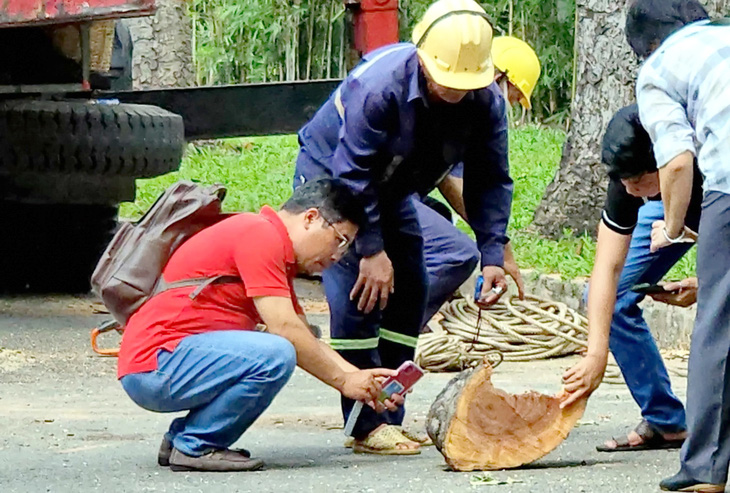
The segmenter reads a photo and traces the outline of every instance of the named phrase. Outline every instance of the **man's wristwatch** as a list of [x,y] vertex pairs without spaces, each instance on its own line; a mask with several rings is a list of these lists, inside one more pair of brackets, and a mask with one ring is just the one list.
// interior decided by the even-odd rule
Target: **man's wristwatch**
[[662,227],[662,232],[666,240],[670,243],[674,244],[682,242],[685,238],[685,230],[683,226],[681,233],[675,238],[670,238],[666,229],[666,227]]

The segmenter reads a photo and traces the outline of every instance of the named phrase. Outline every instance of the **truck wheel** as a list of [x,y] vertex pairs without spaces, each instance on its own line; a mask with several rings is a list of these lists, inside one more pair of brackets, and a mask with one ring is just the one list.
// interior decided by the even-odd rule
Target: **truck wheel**
[[27,173],[57,172],[75,174],[136,177],[152,177],[172,171],[179,167],[185,144],[182,117],[156,106],[129,104],[108,104],[84,101],[53,101],[15,100],[0,103],[0,172],[11,175],[16,172]]
[[90,290],[90,276],[101,254],[111,239],[117,226],[117,207],[94,205],[46,205],[28,204],[0,201],[0,224],[5,232],[0,238],[0,250],[3,254],[0,258],[0,291],[12,293],[26,292],[45,293],[53,292],[64,293],[84,293]]

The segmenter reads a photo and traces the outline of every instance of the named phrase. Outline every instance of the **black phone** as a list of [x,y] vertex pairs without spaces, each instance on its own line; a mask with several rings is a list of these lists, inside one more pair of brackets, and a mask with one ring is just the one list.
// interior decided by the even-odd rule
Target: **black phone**
[[678,293],[679,290],[668,291],[664,289],[664,285],[645,283],[634,285],[631,289],[632,291],[641,293],[646,294],[651,294],[662,293],[671,294]]

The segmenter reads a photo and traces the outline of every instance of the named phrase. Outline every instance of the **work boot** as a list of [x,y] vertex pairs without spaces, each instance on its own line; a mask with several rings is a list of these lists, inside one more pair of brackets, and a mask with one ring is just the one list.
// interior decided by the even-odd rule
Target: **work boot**
[[660,483],[660,488],[664,491],[687,492],[712,493],[721,493],[725,491],[725,484],[719,484],[705,483],[691,478],[682,472],[680,472],[669,478],[664,479]]
[[200,471],[223,472],[256,471],[260,469],[264,466],[264,462],[260,459],[253,459],[244,455],[243,453],[226,449],[213,451],[198,457],[188,456],[173,447],[169,460],[169,466],[172,471]]

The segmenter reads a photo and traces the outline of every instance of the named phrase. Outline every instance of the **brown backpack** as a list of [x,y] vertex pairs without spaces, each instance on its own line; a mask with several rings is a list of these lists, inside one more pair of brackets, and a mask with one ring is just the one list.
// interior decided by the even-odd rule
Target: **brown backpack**
[[101,299],[114,318],[123,326],[133,314],[151,297],[169,289],[187,286],[199,286],[189,297],[193,298],[204,288],[213,283],[241,281],[236,276],[224,275],[207,278],[189,279],[168,283],[161,277],[163,269],[175,249],[194,234],[226,217],[221,211],[221,204],[226,192],[222,185],[200,186],[188,181],[181,181],[168,188],[137,223],[124,223],[116,233],[97,264],[91,279],[92,289]]

